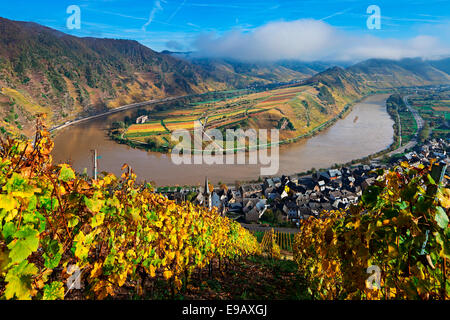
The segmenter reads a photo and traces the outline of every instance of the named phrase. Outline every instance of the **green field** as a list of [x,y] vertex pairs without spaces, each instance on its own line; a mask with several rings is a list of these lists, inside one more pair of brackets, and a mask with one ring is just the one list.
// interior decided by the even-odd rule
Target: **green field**
[[448,122],[450,119],[450,90],[438,92],[432,91],[413,96],[410,99],[411,104],[418,112],[430,128],[430,137],[449,139],[450,135],[450,129],[448,126]]

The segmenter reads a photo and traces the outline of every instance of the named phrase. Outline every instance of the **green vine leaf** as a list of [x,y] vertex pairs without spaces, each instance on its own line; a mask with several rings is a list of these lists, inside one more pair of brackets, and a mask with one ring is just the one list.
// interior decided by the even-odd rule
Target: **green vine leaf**
[[55,300],[59,299],[63,300],[64,298],[64,286],[62,282],[58,281],[53,281],[50,285],[46,284],[44,287],[44,291],[43,300]]
[[20,300],[30,300],[32,287],[31,288],[32,280],[32,276],[36,274],[38,270],[34,264],[31,264],[26,261],[22,261],[19,265],[17,265],[10,269],[5,278],[5,280],[7,283],[4,295],[6,299],[11,299],[16,297]]
[[76,176],[75,175],[74,171],[66,164],[62,164],[61,166],[61,170],[58,179],[65,182],[75,179]]
[[14,240],[7,246],[11,251],[9,256],[12,263],[18,263],[22,261],[27,258],[30,254],[38,249],[39,243],[39,232],[28,225],[23,227],[18,231],[14,235]]
[[440,228],[444,229],[448,226],[449,220],[449,219],[446,213],[442,207],[438,206],[436,209],[435,220]]

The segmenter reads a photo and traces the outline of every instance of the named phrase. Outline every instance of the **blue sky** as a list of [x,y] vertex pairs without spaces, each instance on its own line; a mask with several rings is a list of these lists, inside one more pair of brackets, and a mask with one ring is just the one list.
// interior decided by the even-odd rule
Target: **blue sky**
[[[134,39],[155,50],[200,50],[207,54],[209,50],[215,55],[228,55],[239,46],[254,46],[243,50],[243,57],[255,58],[254,47],[263,50],[274,47],[270,40],[279,45],[276,34],[282,34],[287,30],[286,36],[291,41],[318,48],[307,53],[301,48],[294,52],[280,52],[281,57],[296,57],[300,59],[311,60],[313,55],[323,56],[325,51],[330,52],[330,47],[324,44],[332,39],[339,38],[341,42],[333,44],[334,54],[355,57],[343,49],[346,42],[375,43],[370,51],[385,55],[387,49],[398,42],[397,55],[420,55],[423,50],[416,49],[418,43],[422,43],[422,36],[432,47],[440,47],[432,52],[441,55],[448,47],[450,31],[450,1],[439,0],[381,1],[372,1],[262,0],[245,1],[229,0],[225,1],[213,0],[95,0],[91,1],[63,0],[56,1],[42,0],[28,1],[18,0],[12,1],[0,0],[0,16],[14,20],[33,21],[73,35],[82,36]],[[65,11],[69,5],[78,5],[81,10],[81,30],[67,30],[66,20],[69,15]],[[378,5],[381,11],[381,28],[369,30],[365,24],[369,15],[366,11],[369,5]],[[262,38],[267,36],[269,44],[261,45],[262,40],[255,36],[259,30]],[[324,40],[319,44],[311,43],[316,37]],[[272,59],[278,52],[273,52],[263,59]],[[360,57],[370,54],[361,48],[353,48],[365,53]],[[385,46],[386,51],[378,50],[379,46]],[[290,23],[303,21],[306,23]]]

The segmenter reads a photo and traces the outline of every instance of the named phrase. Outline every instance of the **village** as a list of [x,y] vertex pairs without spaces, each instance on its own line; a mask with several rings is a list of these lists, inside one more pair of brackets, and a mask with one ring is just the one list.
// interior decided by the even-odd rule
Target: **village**
[[435,158],[435,164],[439,171],[440,179],[445,185],[449,183],[445,176],[449,176],[448,166],[450,159],[448,152],[450,143],[442,139],[432,139],[419,146],[407,153],[390,159],[387,163],[383,163],[379,160],[373,160],[368,163],[317,171],[308,175],[300,175],[273,177],[267,177],[262,182],[245,184],[212,186],[206,177],[204,186],[194,187],[186,187],[158,188],[157,192],[163,193],[170,199],[178,201],[189,201],[210,208],[216,208],[221,214],[241,223],[250,224],[260,224],[264,226],[289,227],[299,227],[301,219],[306,219],[312,216],[319,218],[323,211],[346,209],[352,204],[356,204],[361,198],[363,191],[375,182],[378,169],[388,169],[405,162],[416,167],[421,164],[430,166],[430,160]]

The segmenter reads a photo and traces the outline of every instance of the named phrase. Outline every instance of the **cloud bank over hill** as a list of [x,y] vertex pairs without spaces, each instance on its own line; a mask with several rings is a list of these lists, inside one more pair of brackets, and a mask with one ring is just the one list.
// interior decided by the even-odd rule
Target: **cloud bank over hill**
[[286,59],[309,61],[326,60],[355,61],[373,58],[398,59],[412,57],[421,57],[431,59],[450,55],[450,48],[448,34],[442,32],[439,37],[430,32],[407,39],[389,39],[377,37],[368,33],[375,33],[368,30],[367,35],[357,35],[332,26],[320,20],[308,19],[302,19],[293,21],[282,21],[272,22],[249,31],[241,30],[235,30],[219,35],[212,33],[206,33],[199,36],[192,45],[198,50],[198,55],[206,57],[231,58],[246,61],[272,61]]

